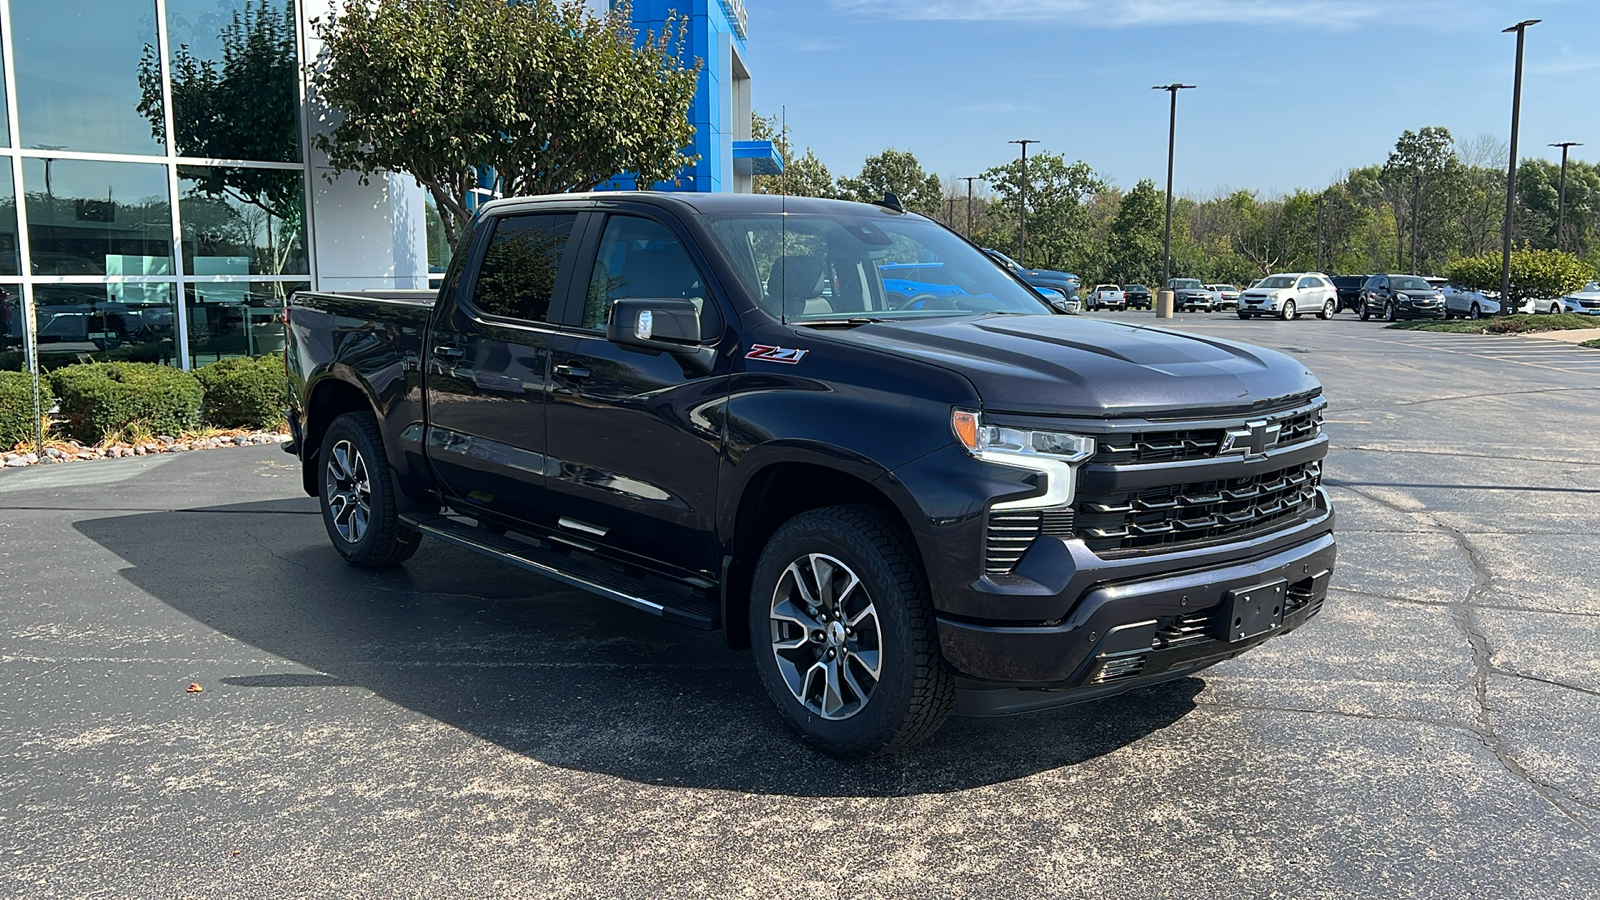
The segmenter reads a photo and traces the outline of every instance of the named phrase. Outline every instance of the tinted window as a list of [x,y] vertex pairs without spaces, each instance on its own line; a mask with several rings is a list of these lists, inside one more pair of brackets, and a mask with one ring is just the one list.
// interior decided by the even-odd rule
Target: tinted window
[[1432,289],[1432,287],[1427,281],[1420,277],[1404,276],[1399,276],[1391,279],[1391,286],[1397,290],[1416,290],[1423,291]]
[[[162,152],[162,99],[159,60],[152,51],[158,45],[154,0],[79,0],[70,4],[35,1],[10,3],[21,146],[77,151],[158,154]],[[88,196],[104,196],[104,186]]]
[[472,304],[487,315],[530,321],[543,321],[547,319],[554,291],[559,264],[576,219],[574,214],[508,216],[498,221],[473,290]]
[[1383,276],[1373,276],[1366,281],[1362,288],[1364,290],[1376,290],[1383,287]]
[[623,298],[654,299],[688,299],[701,311],[703,335],[711,335],[720,330],[714,305],[706,304],[707,293],[704,280],[677,237],[661,223],[640,217],[612,216],[607,222],[590,280],[580,326],[591,329],[604,329],[608,325],[613,302]]

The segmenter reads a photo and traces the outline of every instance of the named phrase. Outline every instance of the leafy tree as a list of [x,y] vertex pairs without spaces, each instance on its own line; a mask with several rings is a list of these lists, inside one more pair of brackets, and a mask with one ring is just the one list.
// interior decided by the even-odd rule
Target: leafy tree
[[464,200],[485,169],[493,172],[505,195],[535,194],[591,189],[622,173],[631,173],[640,187],[671,179],[696,158],[683,152],[694,136],[688,113],[701,66],[682,62],[686,18],[671,15],[660,30],[637,40],[626,1],[596,17],[582,0],[346,0],[341,12],[313,24],[326,45],[324,60],[311,74],[317,96],[344,116],[330,133],[314,138],[338,172],[356,172],[363,182],[380,170],[409,173],[434,197],[447,239],[452,243],[469,214]]
[[803,155],[795,156],[787,126],[781,126],[776,117],[764,118],[752,113],[752,136],[758,140],[772,140],[785,164],[784,174],[778,175],[758,175],[753,178],[753,192],[765,194],[787,194],[791,196],[830,198],[837,196],[834,180],[827,167],[808,146]]
[[925,172],[913,153],[890,148],[866,159],[857,177],[840,177],[837,183],[842,198],[865,202],[882,200],[886,193],[894,193],[907,209],[930,216],[938,215],[942,199],[942,187],[938,176]]
[[1143,179],[1130,191],[1122,196],[1109,231],[1109,250],[1110,272],[1120,281],[1155,285],[1159,279],[1163,248],[1164,202],[1151,179]]
[[[1089,201],[1107,188],[1107,184],[1083,161],[1068,163],[1060,154],[1040,153],[1029,158],[1027,170],[1027,210],[1028,240],[1027,259],[1018,259],[1022,264],[1098,272],[1097,262],[1103,267],[1103,256],[1091,237],[1093,221],[1088,208]],[[1021,160],[1017,159],[985,171],[981,175],[996,193],[1000,216],[1018,220],[1021,202],[1022,174]]]
[[[1507,312],[1514,311],[1525,300],[1531,298],[1547,299],[1556,298],[1580,289],[1589,280],[1595,277],[1595,270],[1572,254],[1553,250],[1534,249],[1526,247],[1511,254],[1511,281],[1510,304],[1502,309]],[[1447,271],[1452,282],[1474,290],[1498,294],[1501,287],[1502,255],[1499,251],[1458,259]]]
[[1424,127],[1419,132],[1404,131],[1384,165],[1381,176],[1387,195],[1410,245],[1406,255],[1411,269],[1420,272],[1446,261],[1456,243],[1453,227],[1457,220],[1451,207],[1461,194],[1463,172],[1450,131],[1442,127]]

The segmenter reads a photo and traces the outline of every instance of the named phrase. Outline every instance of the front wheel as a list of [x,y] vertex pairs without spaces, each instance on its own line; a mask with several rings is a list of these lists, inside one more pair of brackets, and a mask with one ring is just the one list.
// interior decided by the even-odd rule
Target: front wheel
[[1296,305],[1293,300],[1286,300],[1280,314],[1281,318],[1286,321],[1295,319],[1297,316]]
[[350,412],[337,417],[324,435],[317,461],[320,466],[320,505],[325,527],[336,550],[352,565],[367,568],[389,567],[412,557],[420,542],[420,534],[400,521],[391,470],[384,453],[378,422],[371,412]]
[[1385,316],[1386,321],[1391,322],[1397,321],[1396,307],[1392,301],[1385,303]]
[[1474,302],[1471,306],[1466,317],[1472,320],[1476,320],[1481,319],[1482,315],[1481,309],[1478,303]]
[[1319,318],[1326,320],[1330,320],[1335,315],[1336,309],[1336,305],[1332,299],[1326,300],[1319,314]]
[[1359,320],[1364,322],[1369,320],[1370,316],[1370,312],[1368,307],[1364,301],[1363,302],[1358,311],[1358,316]]
[[1247,320],[1252,317],[1249,313],[1241,311],[1237,313],[1238,317],[1242,320]]
[[1562,307],[1558,304],[1552,304],[1548,312],[1552,315],[1559,315],[1562,311]]
[[850,505],[806,511],[782,525],[769,540],[757,563],[750,601],[750,636],[759,676],[783,717],[808,743],[833,757],[855,759],[882,756],[912,745],[935,732],[954,708],[954,683],[942,665],[933,609],[925,575],[909,536],[888,514],[872,506]]

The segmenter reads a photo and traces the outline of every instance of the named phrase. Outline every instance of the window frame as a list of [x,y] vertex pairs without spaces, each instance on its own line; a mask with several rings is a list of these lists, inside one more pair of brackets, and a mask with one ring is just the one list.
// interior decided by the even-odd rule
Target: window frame
[[[595,267],[599,261],[599,250],[611,220],[617,217],[639,218],[654,222],[664,228],[677,239],[706,289],[705,302],[702,306],[702,336],[699,346],[711,346],[720,342],[732,319],[727,312],[718,282],[709,274],[712,270],[696,239],[671,216],[660,214],[654,209],[631,205],[620,205],[592,212],[582,242],[578,247],[564,305],[556,325],[575,336],[607,338],[607,328],[583,327],[582,322],[588,291]],[[715,317],[714,328],[708,328],[705,312],[711,308]]]
[[[456,305],[473,318],[488,323],[521,327],[554,327],[560,324],[559,317],[568,304],[574,267],[590,228],[592,216],[588,211],[569,207],[521,207],[488,215],[475,223],[474,245],[468,260],[464,264],[470,277],[459,279],[454,298]],[[541,321],[489,313],[475,301],[476,289],[488,253],[500,226],[507,220],[539,216],[556,216],[571,215],[574,221],[558,264],[550,302]]]

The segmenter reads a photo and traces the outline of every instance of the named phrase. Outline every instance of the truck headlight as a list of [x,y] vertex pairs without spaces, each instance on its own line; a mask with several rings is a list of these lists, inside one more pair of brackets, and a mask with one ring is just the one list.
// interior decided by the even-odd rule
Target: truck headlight
[[1031,470],[1042,474],[1046,479],[1044,495],[993,504],[992,509],[1041,509],[1067,506],[1072,502],[1076,483],[1076,466],[1094,455],[1096,444],[1092,437],[1064,432],[1024,429],[983,424],[979,412],[957,409],[952,412],[952,429],[959,442],[975,457],[986,462]]

